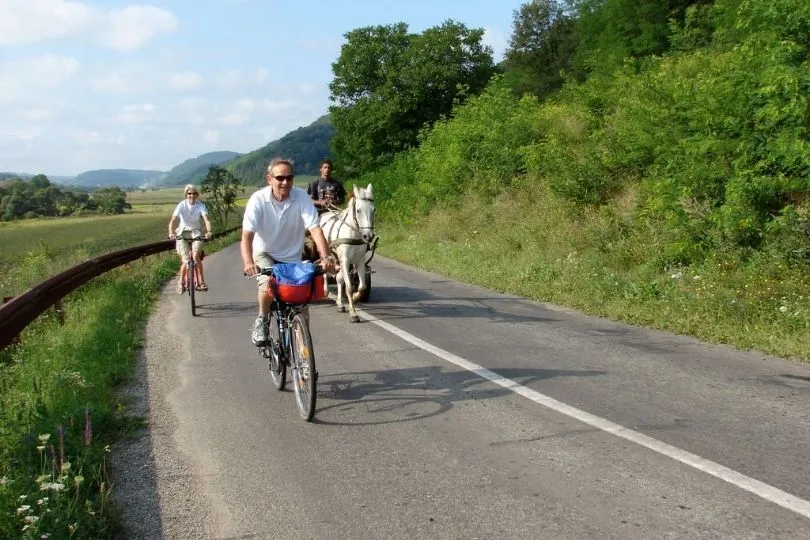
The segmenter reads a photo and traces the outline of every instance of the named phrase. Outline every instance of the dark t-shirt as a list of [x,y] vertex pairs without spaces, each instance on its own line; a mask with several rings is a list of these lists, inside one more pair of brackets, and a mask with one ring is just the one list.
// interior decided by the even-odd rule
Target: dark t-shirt
[[334,204],[341,204],[345,202],[346,192],[341,182],[334,179],[326,180],[319,178],[310,183],[307,189],[307,192],[313,200],[318,200],[331,199]]

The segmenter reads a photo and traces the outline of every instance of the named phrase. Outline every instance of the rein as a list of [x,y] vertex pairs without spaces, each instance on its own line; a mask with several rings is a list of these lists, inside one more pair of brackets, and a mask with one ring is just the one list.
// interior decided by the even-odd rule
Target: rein
[[[363,240],[361,236],[359,223],[357,219],[356,202],[357,198],[353,198],[349,206],[338,215],[330,217],[327,238],[331,235],[332,231],[336,224],[338,227],[336,235],[339,236],[342,227],[348,227],[358,237],[352,238],[338,238],[330,243],[330,248],[333,252],[338,245],[369,245],[369,243]],[[348,215],[351,210],[353,224],[348,221]],[[362,200],[373,202],[372,198],[363,197]],[[374,227],[364,227],[373,231]]]

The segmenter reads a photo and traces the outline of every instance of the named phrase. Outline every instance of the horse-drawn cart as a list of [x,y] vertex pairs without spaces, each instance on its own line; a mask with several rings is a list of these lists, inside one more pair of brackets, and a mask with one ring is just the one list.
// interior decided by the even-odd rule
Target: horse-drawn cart
[[352,195],[345,209],[321,214],[320,224],[332,252],[338,260],[340,268],[336,277],[327,276],[326,287],[333,283],[338,288],[335,297],[338,310],[342,312],[346,311],[345,302],[348,306],[351,320],[357,322],[359,318],[354,306],[354,302],[367,302],[370,296],[372,272],[370,262],[375,252],[378,241],[374,228],[374,217],[375,211],[372,186],[364,188],[354,185]]
[[[372,278],[371,276],[374,272],[371,267],[370,263],[373,258],[379,239],[376,235],[373,240],[368,245],[368,249],[366,253],[365,263],[366,271],[366,288],[361,291],[358,301],[365,303],[369,301],[372,284]],[[352,265],[349,273],[352,291],[358,291],[360,280],[356,266]],[[329,285],[337,287],[336,277],[332,275],[327,275],[326,280]]]

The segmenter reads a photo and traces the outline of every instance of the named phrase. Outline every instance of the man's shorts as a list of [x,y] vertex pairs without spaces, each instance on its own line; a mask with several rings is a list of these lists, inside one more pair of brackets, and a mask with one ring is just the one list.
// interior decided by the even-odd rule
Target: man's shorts
[[[277,262],[267,253],[265,252],[253,253],[253,262],[260,268],[267,268],[272,266]],[[259,291],[266,292],[269,284],[269,276],[260,275],[257,279]]]
[[[190,255],[189,248],[189,243],[187,240],[195,237],[196,236],[200,236],[198,230],[196,235],[191,231],[183,231],[182,237],[178,237],[176,243],[176,251],[183,261],[187,261]],[[203,243],[200,239],[192,243],[191,252],[201,253],[203,249]]]

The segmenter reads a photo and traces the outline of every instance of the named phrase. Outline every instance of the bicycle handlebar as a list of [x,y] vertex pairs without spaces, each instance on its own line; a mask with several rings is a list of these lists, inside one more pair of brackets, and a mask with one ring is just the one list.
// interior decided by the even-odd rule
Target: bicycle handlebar
[[[247,276],[243,270],[243,275],[249,279],[256,279],[260,276],[272,276],[272,266],[263,268],[259,267],[259,271],[252,276]],[[323,259],[318,259],[312,263],[315,264],[316,274],[323,274],[326,272],[317,264]]]

